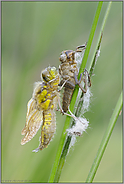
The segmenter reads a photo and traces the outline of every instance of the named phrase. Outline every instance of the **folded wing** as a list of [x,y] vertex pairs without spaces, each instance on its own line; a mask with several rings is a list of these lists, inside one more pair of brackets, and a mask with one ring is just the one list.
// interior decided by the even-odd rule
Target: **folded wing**
[[27,109],[26,123],[25,126],[22,131],[21,134],[24,135],[23,139],[21,141],[21,145],[23,145],[28,142],[34,137],[41,126],[43,122],[43,113],[40,109],[40,112],[36,107],[36,102],[32,97],[31,100],[28,102]]

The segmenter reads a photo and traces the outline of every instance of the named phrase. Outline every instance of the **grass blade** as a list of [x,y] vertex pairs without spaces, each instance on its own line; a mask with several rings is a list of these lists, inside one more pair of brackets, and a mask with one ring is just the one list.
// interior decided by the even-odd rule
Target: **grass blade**
[[113,130],[118,117],[120,112],[122,108],[123,102],[123,98],[122,93],[123,95],[122,91],[121,93],[115,108],[110,120],[108,127],[105,133],[99,148],[93,163],[90,171],[86,181],[87,183],[91,183],[93,180],[97,171],[99,165],[103,155],[106,148],[111,135]]
[[[96,60],[97,61],[100,50],[102,38],[103,37],[103,33],[106,21],[109,13],[112,2],[109,2],[106,12],[104,18],[101,29],[98,39],[94,53],[96,54],[94,54],[88,69],[90,77],[91,75],[92,77],[94,69],[96,64]],[[77,104],[76,115],[78,118],[80,115],[81,110],[83,102],[84,101],[79,101],[78,106]],[[84,93],[82,93],[81,96],[82,99],[84,94]]]
[[101,45],[101,42],[102,38],[105,25],[106,21],[108,17],[109,12],[111,7],[112,2],[109,2],[108,5],[104,18],[102,25],[101,30],[98,37],[98,43],[96,45],[95,51],[96,51],[98,52],[93,52],[96,54],[92,57],[94,58],[92,59],[90,64],[89,65],[88,69],[90,76],[93,74],[94,66],[95,68],[96,60],[98,58],[96,58]]

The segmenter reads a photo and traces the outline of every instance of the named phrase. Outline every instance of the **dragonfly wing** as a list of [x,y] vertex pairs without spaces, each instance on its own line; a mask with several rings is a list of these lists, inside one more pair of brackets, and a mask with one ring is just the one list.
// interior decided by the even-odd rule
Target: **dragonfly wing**
[[33,110],[34,109],[35,109],[36,104],[35,100],[31,98],[28,103],[27,105],[27,109],[26,122],[25,126],[22,131],[21,134],[21,135],[25,135],[27,129],[28,123],[29,113],[30,115]]
[[41,126],[43,122],[43,112],[38,110],[39,109],[34,108],[37,106],[35,106],[36,104],[35,100],[31,99],[28,103],[27,107],[27,111],[26,122],[25,126],[22,131],[21,134],[25,136],[24,137],[21,141],[22,146],[23,145],[28,142],[34,137]]

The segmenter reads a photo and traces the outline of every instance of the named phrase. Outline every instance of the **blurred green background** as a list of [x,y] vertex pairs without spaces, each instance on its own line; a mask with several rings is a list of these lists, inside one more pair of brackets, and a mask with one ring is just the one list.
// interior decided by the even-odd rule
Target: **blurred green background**
[[[59,63],[59,55],[62,50],[69,49],[75,50],[76,46],[83,44],[88,40],[91,27],[98,3],[96,2],[1,2],[2,16],[2,129],[1,127],[2,135],[1,155],[2,165],[2,182],[47,182],[53,165],[61,134],[64,123],[65,117],[61,115],[57,111],[57,129],[53,140],[47,148],[37,153],[31,151],[38,147],[39,143],[40,130],[37,134],[31,141],[23,146],[20,143],[22,138],[21,131],[25,124],[27,105],[28,100],[30,99],[33,91],[33,83],[40,80],[40,72],[49,65],[58,67]],[[61,175],[60,182],[85,182],[101,141],[122,89],[122,2],[113,2],[111,8],[105,27],[102,43],[100,56],[98,59],[92,79],[92,84],[91,91],[93,95],[91,101],[90,110],[84,115],[89,119],[90,127],[82,137],[77,138],[77,142],[68,155]],[[122,182],[122,114],[118,119],[112,135],[95,177],[94,182]],[[88,61],[91,59],[99,33],[102,22],[108,3],[104,1],[101,14]]]

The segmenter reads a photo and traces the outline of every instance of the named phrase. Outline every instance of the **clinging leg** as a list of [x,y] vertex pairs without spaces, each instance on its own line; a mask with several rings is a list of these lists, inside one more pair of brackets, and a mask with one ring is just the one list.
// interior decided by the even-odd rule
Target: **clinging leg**
[[[87,91],[87,86],[90,87],[91,86],[91,82],[89,74],[87,70],[85,69],[83,73],[82,73],[81,72],[80,78],[78,81],[77,76],[74,72],[74,76],[76,84],[78,84],[83,93],[86,93]],[[82,80],[83,80],[85,84],[85,88],[84,88],[81,86],[81,82],[82,74],[84,75],[84,78]],[[86,74],[87,72],[88,78],[88,82],[87,80],[86,76],[87,78]]]

